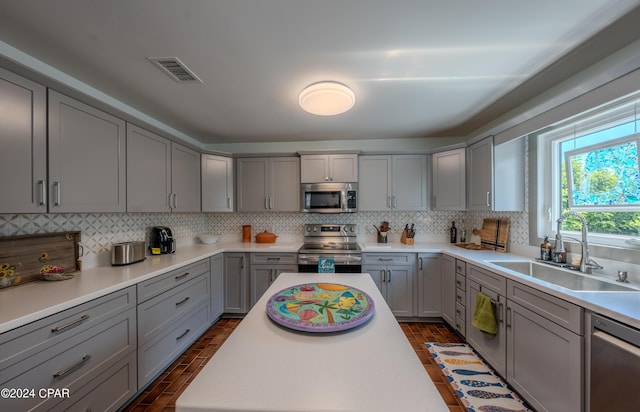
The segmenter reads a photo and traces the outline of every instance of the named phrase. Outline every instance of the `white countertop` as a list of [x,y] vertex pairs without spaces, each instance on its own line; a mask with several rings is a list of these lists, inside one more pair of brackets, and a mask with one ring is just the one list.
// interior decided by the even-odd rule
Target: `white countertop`
[[[211,245],[197,244],[180,246],[175,254],[155,256],[149,256],[145,261],[126,266],[107,266],[97,267],[77,272],[73,279],[57,282],[32,282],[22,286],[0,289],[0,333],[19,327],[31,322],[83,303],[174,269],[223,252],[254,252],[277,253],[297,252],[302,242],[279,242],[268,244],[231,242]],[[362,251],[368,253],[386,252],[403,253],[444,253],[467,261],[490,270],[501,273],[506,277],[537,288],[555,296],[636,327],[640,329],[640,292],[576,292],[536,279],[509,271],[487,262],[494,260],[527,260],[531,258],[508,253],[465,249],[444,243],[418,243],[414,245],[408,245],[393,243],[383,245],[372,243],[361,243]]]
[[[449,411],[370,276],[366,274],[303,274],[287,273],[279,276],[227,340],[177,400],[176,411],[183,412],[210,411],[271,411],[276,412],[299,411],[362,411],[375,412],[404,411]],[[314,282],[334,282],[354,287],[368,293],[375,303],[375,313],[367,323],[348,331],[331,333],[306,333],[289,330],[272,322],[266,312],[266,303],[273,294],[289,286]]]

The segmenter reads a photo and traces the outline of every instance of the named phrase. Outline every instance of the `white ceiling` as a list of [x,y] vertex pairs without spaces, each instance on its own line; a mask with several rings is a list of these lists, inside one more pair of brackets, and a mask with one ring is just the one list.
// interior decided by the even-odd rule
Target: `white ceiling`
[[[597,42],[583,43],[630,11],[638,15],[640,0],[488,0],[484,1],[438,0],[85,0],[0,0],[0,40],[119,100],[206,145],[214,143],[465,136],[531,97],[640,37],[637,20],[608,27]],[[323,80],[339,81],[354,89],[357,104],[350,112],[334,117],[319,117],[304,112],[297,106],[298,94],[306,85]],[[204,81],[200,84],[179,84],[157,69],[147,58],[176,56]]]

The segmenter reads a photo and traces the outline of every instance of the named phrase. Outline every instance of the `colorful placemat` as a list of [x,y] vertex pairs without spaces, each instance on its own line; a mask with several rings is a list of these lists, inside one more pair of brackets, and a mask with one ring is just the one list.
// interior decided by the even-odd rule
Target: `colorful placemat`
[[267,315],[276,323],[294,330],[309,332],[333,332],[347,330],[361,325],[369,320],[374,314],[374,303],[370,296],[361,290],[346,285],[330,283],[307,283],[286,288],[274,294],[267,302]]
[[467,344],[449,343],[426,343],[427,348],[449,381],[458,396],[466,407],[466,412],[534,412],[511,388],[508,384],[487,365]]

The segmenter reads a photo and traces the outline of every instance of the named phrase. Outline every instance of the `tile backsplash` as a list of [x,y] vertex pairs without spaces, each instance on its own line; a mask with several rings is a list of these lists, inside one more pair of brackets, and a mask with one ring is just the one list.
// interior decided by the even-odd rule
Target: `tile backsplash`
[[254,236],[258,231],[268,230],[278,234],[281,238],[302,239],[304,223],[356,223],[359,239],[373,241],[376,232],[373,226],[379,226],[382,221],[389,221],[393,241],[398,241],[403,225],[414,223],[417,231],[416,239],[446,241],[451,221],[455,221],[458,228],[465,226],[469,235],[472,228],[480,228],[484,217],[506,217],[510,219],[510,245],[528,245],[528,216],[526,212],[473,212],[451,211],[425,211],[421,212],[360,212],[353,214],[324,215],[293,212],[215,213],[111,213],[89,214],[0,214],[0,236],[8,236],[66,231],[81,231],[85,261],[98,261],[97,256],[109,254],[112,243],[134,240],[144,240],[147,228],[158,225],[171,227],[179,243],[190,243],[198,234],[205,233],[221,234],[230,239],[240,241],[242,224],[251,224]]

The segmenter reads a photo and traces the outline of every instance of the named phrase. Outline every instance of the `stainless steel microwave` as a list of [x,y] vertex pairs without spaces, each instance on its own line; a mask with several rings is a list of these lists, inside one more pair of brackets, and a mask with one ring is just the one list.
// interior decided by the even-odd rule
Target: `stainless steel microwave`
[[301,184],[302,202],[302,211],[314,213],[350,213],[357,212],[357,183],[315,183],[311,184]]

